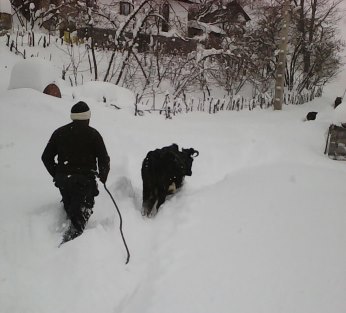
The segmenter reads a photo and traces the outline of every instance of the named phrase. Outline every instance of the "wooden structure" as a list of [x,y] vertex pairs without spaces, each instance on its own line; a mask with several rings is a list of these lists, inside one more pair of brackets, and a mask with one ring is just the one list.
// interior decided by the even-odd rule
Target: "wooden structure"
[[47,85],[44,90],[43,93],[48,95],[56,97],[61,98],[61,93],[59,88],[56,84],[52,83],[48,85]]
[[0,34],[12,28],[12,19],[11,8],[11,4],[9,0],[0,0]]
[[332,124],[329,128],[327,140],[326,145],[325,152],[331,159],[336,160],[341,160],[345,161],[346,159],[346,128],[341,126],[339,126]]

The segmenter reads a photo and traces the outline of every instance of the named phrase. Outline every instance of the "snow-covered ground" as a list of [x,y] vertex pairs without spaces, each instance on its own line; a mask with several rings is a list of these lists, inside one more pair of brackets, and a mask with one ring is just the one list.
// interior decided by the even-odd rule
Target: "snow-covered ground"
[[[143,117],[135,117],[129,109],[118,109],[98,101],[99,95],[90,88],[76,90],[74,100],[69,88],[63,89],[63,99],[50,97],[32,89],[8,89],[12,67],[20,58],[9,53],[6,46],[0,46],[0,306],[0,312],[15,313],[217,313],[346,313],[346,209],[346,168],[344,162],[330,160],[324,153],[326,133],[331,122],[340,117],[332,108],[335,97],[344,94],[346,70],[341,73],[337,81],[326,88],[324,96],[302,106],[285,106],[282,111],[262,110],[222,113],[214,115],[203,113],[181,114],[168,121],[163,116],[147,114]],[[125,266],[126,254],[119,232],[119,219],[109,196],[101,187],[91,219],[83,235],[59,248],[61,233],[60,228],[65,218],[59,195],[41,161],[41,154],[51,134],[56,128],[69,122],[70,107],[79,99],[87,101],[92,111],[91,125],[102,134],[111,158],[111,170],[107,184],[123,215],[125,236],[131,253],[130,263]],[[186,148],[193,147],[200,152],[193,165],[193,175],[187,178],[182,189],[165,203],[153,219],[143,218],[140,213],[142,185],[140,173],[141,163],[148,151],[172,143]],[[121,90],[114,100],[130,108],[132,95]],[[302,122],[308,111],[319,111],[316,121]]]

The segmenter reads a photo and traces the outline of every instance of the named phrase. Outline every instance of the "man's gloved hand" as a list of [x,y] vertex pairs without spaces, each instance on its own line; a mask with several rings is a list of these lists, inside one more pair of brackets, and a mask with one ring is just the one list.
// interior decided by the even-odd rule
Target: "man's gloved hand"
[[99,178],[102,183],[105,184],[107,180],[107,176],[99,174]]
[[101,182],[104,184],[106,183],[108,175],[110,169],[109,165],[109,161],[107,164],[103,166],[99,166],[99,175],[98,175]]

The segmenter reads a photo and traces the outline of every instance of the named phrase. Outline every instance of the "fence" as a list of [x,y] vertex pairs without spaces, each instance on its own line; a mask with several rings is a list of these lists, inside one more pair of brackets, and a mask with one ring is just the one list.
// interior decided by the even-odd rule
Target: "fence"
[[[248,98],[241,96],[226,96],[222,98],[209,97],[205,99],[191,97],[187,100],[186,96],[172,100],[170,95],[165,95],[164,101],[160,108],[155,107],[148,98],[145,102],[135,103],[135,115],[143,116],[145,112],[150,113],[157,112],[163,115],[167,118],[171,118],[175,115],[180,113],[201,112],[206,112],[210,114],[214,114],[223,111],[236,111],[247,110],[251,111],[257,108],[262,109],[267,109],[273,106],[273,95],[269,93],[262,93],[252,98]],[[284,103],[287,105],[299,105],[313,100],[314,98],[322,95],[322,89],[320,88],[314,91],[305,91],[304,93],[288,92],[284,94]]]

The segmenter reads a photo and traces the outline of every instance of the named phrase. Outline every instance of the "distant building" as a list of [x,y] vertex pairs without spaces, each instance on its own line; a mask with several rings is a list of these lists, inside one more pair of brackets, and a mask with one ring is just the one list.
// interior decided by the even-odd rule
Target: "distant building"
[[0,0],[0,33],[8,30],[12,28],[12,10],[10,0]]
[[[205,14],[199,14],[198,9],[201,5],[199,0],[157,0],[152,7],[156,12],[148,18],[138,34],[133,21],[128,22],[128,18],[144,0],[87,0],[83,1],[73,0],[66,1],[62,0],[31,0],[36,9],[40,9],[44,12],[49,9],[52,13],[59,9],[59,24],[56,19],[45,20],[43,26],[48,29],[53,30],[58,27],[60,34],[68,41],[81,40],[92,38],[95,45],[106,48],[115,47],[122,49],[135,33],[139,52],[150,50],[150,45],[158,44],[163,52],[172,54],[183,53],[188,53],[196,49],[198,43],[203,44],[207,48],[220,48],[226,32],[227,25],[234,23],[244,24],[251,19],[236,0],[219,0],[211,1],[208,10]],[[77,3],[100,10],[104,10],[105,14],[96,14],[93,18],[91,23],[85,20],[85,15],[81,18],[80,12]],[[12,0],[14,4],[26,14],[28,10],[28,2],[23,6],[23,0]],[[126,31],[121,34],[116,43],[114,39],[119,28],[119,24],[127,23]]]
[[244,10],[242,6],[236,0],[232,1],[223,1],[214,1],[201,15],[198,9],[198,4],[192,7],[189,13],[188,32],[189,38],[201,38],[207,48],[220,48],[222,39],[226,34],[225,30],[232,24],[239,24],[244,25],[251,20],[248,14]]
[[[161,49],[163,53],[186,53],[190,52],[196,48],[196,42],[187,39],[188,29],[188,14],[190,6],[194,2],[187,0],[162,0],[159,5],[155,6],[156,16],[153,14],[143,26],[137,37],[138,50],[141,52],[149,50],[149,45],[154,43],[160,45]],[[78,38],[84,38],[93,37],[98,46],[111,46],[117,29],[110,23],[109,19],[104,19],[100,18],[95,20],[92,27],[77,25]],[[142,1],[140,0],[99,0],[93,3],[101,7],[106,7],[115,15],[117,19],[123,22],[127,21],[128,17],[133,11]],[[125,38],[119,38],[117,43],[120,48],[125,44],[126,40],[132,39],[135,25],[130,22],[127,29],[123,36]]]

